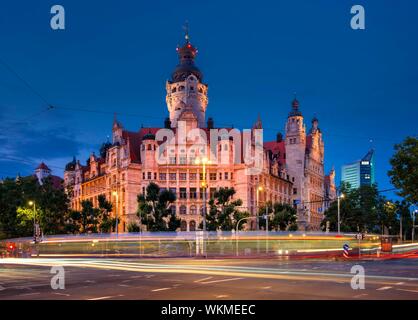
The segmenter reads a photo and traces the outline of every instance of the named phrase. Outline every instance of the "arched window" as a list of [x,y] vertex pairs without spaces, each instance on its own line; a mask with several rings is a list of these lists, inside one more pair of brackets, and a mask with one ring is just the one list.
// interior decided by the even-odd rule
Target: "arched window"
[[191,220],[189,224],[189,231],[196,231],[196,222],[193,220]]
[[172,93],[174,93],[178,90],[177,89],[175,86],[172,90]]
[[182,220],[180,226],[181,231],[187,231],[187,222],[184,220]]
[[181,86],[179,86],[178,90],[181,91],[183,91],[185,88],[183,85]]
[[181,207],[180,205],[180,214],[184,215],[187,214],[187,210],[186,206],[182,205]]
[[190,214],[193,215],[197,214],[197,209],[195,205],[192,205],[190,208]]

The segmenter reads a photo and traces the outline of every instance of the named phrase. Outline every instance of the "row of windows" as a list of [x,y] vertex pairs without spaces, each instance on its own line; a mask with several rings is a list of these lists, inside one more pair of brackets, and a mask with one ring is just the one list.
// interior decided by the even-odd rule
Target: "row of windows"
[[[198,173],[189,173],[187,178],[187,172],[179,172],[178,174],[175,172],[166,173],[161,171],[157,176],[157,172],[143,172],[143,180],[157,180],[157,178],[162,181],[168,180],[173,181],[177,180],[178,175],[178,180],[183,181],[188,181],[186,180],[194,181],[198,179]],[[213,181],[220,180],[228,180],[233,179],[233,172],[209,172],[209,180]],[[199,173],[199,179],[202,180],[207,179],[207,173],[205,178],[202,173]]]
[[[199,207],[195,205],[191,205],[189,209],[184,205],[180,205],[179,208],[179,214],[182,215],[191,214],[189,215],[194,215],[198,214],[198,211],[201,214],[203,214],[203,208],[205,207],[201,206],[198,210]],[[175,205],[171,205],[170,208],[172,214],[176,214],[177,210],[177,208]]]
[[[190,188],[179,188],[178,191],[176,187],[172,187],[167,189],[177,196],[177,199],[185,200],[188,199],[203,199],[205,195],[206,197],[207,199],[208,197],[208,193],[204,194],[204,189]],[[209,198],[214,198],[215,192],[216,192],[216,188],[209,188]],[[144,194],[146,193],[146,189],[144,186],[142,189],[142,193]],[[161,191],[166,189],[162,187]]]

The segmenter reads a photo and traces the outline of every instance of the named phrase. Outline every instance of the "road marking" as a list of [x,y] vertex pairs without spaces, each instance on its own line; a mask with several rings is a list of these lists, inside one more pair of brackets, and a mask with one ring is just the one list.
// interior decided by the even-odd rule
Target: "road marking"
[[52,293],[56,295],[66,296],[70,296],[70,294],[61,293],[57,292]]
[[354,298],[358,298],[369,295],[367,294],[360,294],[353,297]]
[[29,293],[21,294],[18,296],[24,296],[37,295],[41,293],[38,292],[33,292],[35,293]]
[[270,289],[273,287],[269,286],[264,286],[266,287],[261,287],[261,289],[267,290],[265,289]]
[[226,298],[230,296],[228,295],[218,295],[214,297],[218,298],[216,299],[222,298]]
[[212,277],[208,277],[201,279],[193,281],[196,283],[207,280],[214,278]]
[[141,275],[137,276],[132,276],[129,278],[133,279],[140,278],[143,276]]
[[229,279],[215,280],[211,281],[201,282],[202,284],[206,284],[217,283],[221,282],[234,281],[244,279],[242,278],[231,278]]
[[116,296],[106,296],[94,298],[87,299],[92,301],[97,300],[102,300],[109,299],[117,297],[121,297],[124,295],[120,295]]
[[396,285],[403,285],[405,283],[403,282],[400,282],[396,283]]
[[157,289],[151,290],[153,292],[163,291],[171,289],[172,288],[161,288]]
[[132,286],[124,284],[120,284],[117,286],[124,287],[130,287]]
[[386,287],[382,287],[375,290],[380,291],[391,289],[393,287],[388,286],[384,286]]
[[399,291],[404,291],[409,292],[418,293],[418,290],[403,289],[395,289]]

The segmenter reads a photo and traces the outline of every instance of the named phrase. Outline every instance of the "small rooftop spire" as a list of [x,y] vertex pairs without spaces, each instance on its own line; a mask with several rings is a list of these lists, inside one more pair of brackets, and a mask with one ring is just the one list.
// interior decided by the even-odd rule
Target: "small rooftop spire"
[[185,33],[185,37],[186,43],[187,43],[191,42],[188,40],[190,40],[189,33],[189,25],[188,20],[186,20],[184,26],[183,24],[183,29]]
[[296,93],[294,93],[294,98],[291,104],[292,105],[292,109],[290,113],[289,112],[289,117],[296,116],[302,116],[302,114],[299,109],[299,101],[297,100]]

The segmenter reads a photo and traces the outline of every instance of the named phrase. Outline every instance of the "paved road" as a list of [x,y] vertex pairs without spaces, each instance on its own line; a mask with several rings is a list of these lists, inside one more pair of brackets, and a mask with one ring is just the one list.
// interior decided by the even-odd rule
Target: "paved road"
[[[87,299],[94,300],[117,299],[252,299],[418,299],[418,259],[412,259],[377,261],[365,261],[361,263],[366,273],[366,290],[353,290],[350,285],[352,274],[350,274],[351,267],[359,262],[333,261],[308,261],[244,260],[150,259],[145,260],[127,259],[25,259],[9,260],[0,260],[0,299]],[[50,270],[51,265],[61,265],[65,267],[65,290],[52,290],[50,284],[51,277]]]

